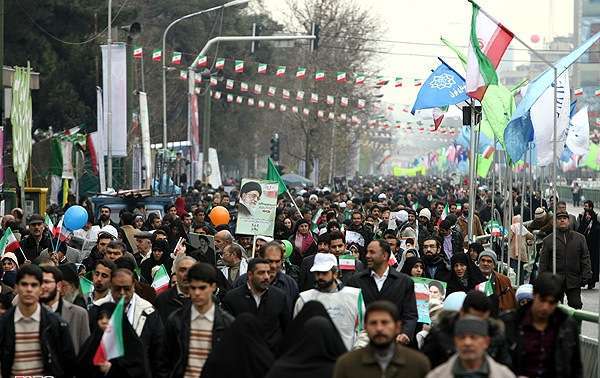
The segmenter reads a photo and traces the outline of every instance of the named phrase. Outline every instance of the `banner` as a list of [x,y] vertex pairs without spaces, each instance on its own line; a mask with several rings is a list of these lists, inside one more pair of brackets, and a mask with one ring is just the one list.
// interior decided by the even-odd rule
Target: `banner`
[[[215,148],[209,148],[209,152],[208,177],[208,182],[213,188],[217,188],[223,185],[222,184],[217,152]],[[203,157],[203,153],[199,153],[198,165],[200,172],[199,178],[202,177]]]
[[142,172],[143,188],[150,188],[152,180],[152,164],[150,144],[149,117],[148,113],[147,94],[144,92],[139,92],[140,114],[140,125],[142,149]]
[[[197,179],[202,179],[202,168],[199,162],[200,146],[199,125],[198,102],[198,96],[195,94],[191,94],[191,118],[190,135],[192,146],[191,152],[192,170],[192,176],[190,182],[191,184]],[[210,151],[209,156],[210,158]]]
[[104,127],[103,98],[103,93],[101,88],[97,86],[97,131],[91,134],[93,144],[95,147],[96,158],[98,166],[98,173],[100,184],[100,191],[104,192],[106,189],[105,162],[104,162],[105,140],[103,132]]
[[431,320],[429,316],[430,305],[441,304],[445,297],[447,283],[440,281],[426,278],[416,277],[411,277],[414,282],[415,293],[417,305],[418,317],[418,322],[422,323],[431,324]]
[[426,173],[426,168],[423,166],[421,166],[413,168],[404,168],[396,166],[392,168],[393,172],[393,175],[398,177],[399,176],[404,176],[413,177],[419,175],[425,175]]
[[103,78],[103,107],[104,115],[103,134],[106,139],[108,136],[106,131],[107,123],[108,98],[110,97],[112,117],[111,124],[111,141],[105,139],[104,148],[104,155],[106,156],[108,151],[109,141],[112,151],[112,155],[116,157],[123,157],[127,156],[127,133],[129,126],[127,123],[127,100],[126,47],[124,43],[114,43],[111,48],[111,93],[109,97],[107,90],[108,85],[107,58],[107,45],[101,45],[102,56]]
[[277,182],[249,179],[242,179],[240,191],[240,197],[238,205],[238,215],[236,227],[236,234],[252,235],[273,236],[274,227],[276,214],[278,186]]

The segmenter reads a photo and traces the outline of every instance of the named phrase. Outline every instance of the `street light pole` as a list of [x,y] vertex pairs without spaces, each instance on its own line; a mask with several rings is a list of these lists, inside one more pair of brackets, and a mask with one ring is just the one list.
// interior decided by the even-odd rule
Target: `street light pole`
[[112,81],[111,61],[112,57],[111,49],[112,45],[112,0],[108,0],[108,10],[107,33],[107,90],[105,94],[107,97],[107,119],[106,123],[107,139],[107,188],[113,188],[112,156],[112,107],[111,103]]

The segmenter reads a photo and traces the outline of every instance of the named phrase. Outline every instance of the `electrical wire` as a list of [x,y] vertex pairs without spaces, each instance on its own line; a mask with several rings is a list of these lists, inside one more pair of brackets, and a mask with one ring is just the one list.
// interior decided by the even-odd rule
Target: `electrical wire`
[[[76,42],[66,41],[56,36],[47,30],[39,24],[32,18],[27,10],[23,8],[21,4],[17,0],[17,3],[21,10],[32,23],[38,29],[49,37],[61,43],[69,45],[83,45],[91,42],[98,38],[105,32],[108,30],[108,26],[89,39],[80,42]],[[120,7],[112,20],[113,24],[116,21],[122,10],[128,2],[130,0],[124,0],[123,4]]]

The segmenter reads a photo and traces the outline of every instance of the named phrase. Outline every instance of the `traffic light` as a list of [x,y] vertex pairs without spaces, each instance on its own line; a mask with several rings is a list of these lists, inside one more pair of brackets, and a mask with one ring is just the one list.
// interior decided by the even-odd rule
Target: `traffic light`
[[312,25],[312,33],[315,37],[315,39],[311,41],[311,51],[314,51],[318,49],[320,37],[320,24],[314,23]]
[[271,140],[270,155],[271,159],[276,162],[279,161],[280,157],[279,144],[279,138],[278,134],[274,133],[273,136]]

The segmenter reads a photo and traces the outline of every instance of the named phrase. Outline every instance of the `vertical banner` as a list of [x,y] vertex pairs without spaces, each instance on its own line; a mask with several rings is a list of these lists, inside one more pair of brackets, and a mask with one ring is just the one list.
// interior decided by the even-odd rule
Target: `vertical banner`
[[151,158],[150,139],[149,120],[147,98],[147,94],[144,92],[139,92],[140,114],[141,144],[142,142],[142,180],[145,188],[147,189],[151,187],[152,179],[152,165]]
[[124,43],[114,43],[111,48],[111,91],[110,96],[107,92],[107,85],[108,73],[106,69],[107,63],[107,45],[101,45],[102,56],[103,78],[103,88],[104,92],[103,101],[104,120],[107,120],[108,97],[110,97],[111,104],[112,120],[111,131],[112,133],[110,142],[107,139],[106,124],[103,122],[103,135],[105,139],[104,148],[104,155],[107,155],[109,143],[112,148],[112,155],[116,157],[122,157],[127,156],[127,132],[128,128],[127,119],[127,102],[126,47]]
[[[198,159],[200,151],[199,150],[200,146],[199,125],[198,102],[198,98],[195,93],[191,95],[191,122],[190,135],[192,147],[191,150],[192,176],[188,183],[193,183],[197,179],[201,179],[202,175],[201,171],[202,169]],[[210,151],[209,153],[209,162],[210,160]]]
[[103,100],[103,93],[101,88],[97,86],[97,131],[91,134],[91,138],[93,143],[100,185],[100,191],[103,192],[106,190],[106,180],[105,171],[104,152],[106,149],[105,142],[106,142],[104,134],[104,123]]
[[242,179],[238,207],[238,215],[236,227],[236,233],[247,235],[259,235],[273,237],[277,203],[278,183],[270,181],[257,180],[251,179]]

